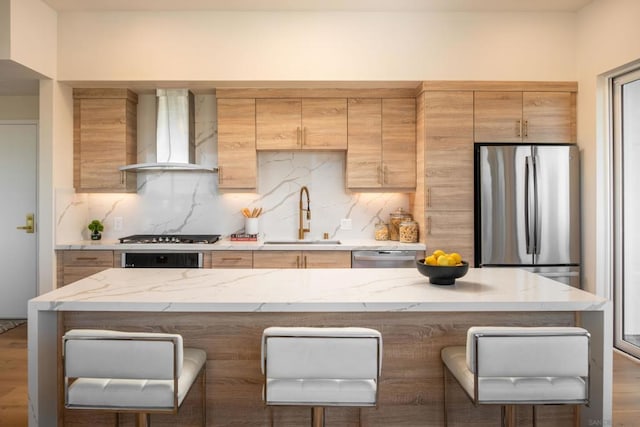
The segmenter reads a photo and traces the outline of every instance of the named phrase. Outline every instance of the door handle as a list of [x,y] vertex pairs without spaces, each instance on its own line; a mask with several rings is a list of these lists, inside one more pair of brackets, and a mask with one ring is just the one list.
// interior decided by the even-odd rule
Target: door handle
[[26,214],[26,224],[23,226],[18,226],[17,229],[27,231],[25,232],[31,234],[35,232],[34,220],[34,214],[32,213],[28,213],[30,214]]

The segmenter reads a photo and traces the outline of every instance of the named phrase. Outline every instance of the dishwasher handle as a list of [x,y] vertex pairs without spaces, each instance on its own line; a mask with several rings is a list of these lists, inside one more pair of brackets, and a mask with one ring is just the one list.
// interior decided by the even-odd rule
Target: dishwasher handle
[[354,254],[352,258],[356,261],[379,261],[383,260],[392,261],[412,261],[415,259],[415,255],[404,255],[394,254],[388,251],[381,251],[376,254],[369,254],[365,255],[359,254]]

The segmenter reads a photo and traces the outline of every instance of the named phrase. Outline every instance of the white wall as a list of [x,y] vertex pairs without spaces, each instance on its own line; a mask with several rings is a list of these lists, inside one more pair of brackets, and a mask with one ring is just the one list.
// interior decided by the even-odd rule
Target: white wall
[[57,13],[41,0],[10,0],[10,55],[12,60],[50,78],[54,78],[56,74],[57,60]]
[[606,216],[605,208],[607,201],[605,174],[608,172],[604,123],[607,111],[603,109],[604,99],[597,103],[597,98],[603,94],[598,92],[598,76],[611,70],[640,58],[640,27],[637,20],[640,15],[640,3],[636,0],[596,0],[578,13],[577,40],[577,61],[579,88],[578,103],[578,126],[579,144],[583,152],[582,164],[583,234],[583,263],[585,270],[583,285],[586,289],[608,297],[610,284],[606,272],[608,268],[606,251],[608,243],[600,231],[609,227],[611,219]]
[[505,80],[575,80],[575,14],[559,13],[443,13],[257,12],[171,12],[59,13],[59,79],[65,81],[95,81],[106,80],[155,81],[172,80],[203,81],[378,80],[440,80],[444,79]]
[[0,96],[0,119],[5,120],[37,120],[39,116],[39,96]]

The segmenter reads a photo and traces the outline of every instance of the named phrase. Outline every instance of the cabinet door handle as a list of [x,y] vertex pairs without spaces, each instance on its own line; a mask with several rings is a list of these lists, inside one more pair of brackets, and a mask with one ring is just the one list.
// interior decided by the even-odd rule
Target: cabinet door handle
[[384,165],[383,168],[383,184],[388,184],[388,169],[386,165]]
[[431,191],[430,187],[427,187],[427,207],[431,207]]
[[300,256],[298,256],[300,255],[296,256],[296,268],[300,268]]
[[302,146],[302,131],[300,127],[297,127],[296,132],[296,138],[297,136],[296,144]]
[[225,261],[240,261],[243,259],[240,257],[224,257],[220,260]]
[[303,259],[304,261],[304,267],[302,267],[306,269],[307,267],[307,256],[305,255]]
[[521,120],[516,120],[515,130],[516,134],[516,137],[520,138],[521,136]]
[[428,217],[427,218],[427,234],[430,235],[431,235],[432,224],[432,220],[430,216]]
[[223,182],[223,168],[220,164],[218,167],[218,184],[222,184]]
[[528,120],[524,120],[523,125],[523,135],[525,138],[528,137]]
[[121,171],[120,176],[120,184],[125,185],[126,183],[126,173],[125,171]]
[[96,257],[76,257],[76,260],[81,261],[96,261],[99,259]]
[[302,131],[302,145],[304,146],[306,145],[307,127],[305,126]]

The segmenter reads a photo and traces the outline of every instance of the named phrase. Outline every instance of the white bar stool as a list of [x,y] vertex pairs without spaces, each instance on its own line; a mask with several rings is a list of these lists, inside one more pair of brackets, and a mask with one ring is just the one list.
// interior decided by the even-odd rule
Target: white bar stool
[[584,329],[576,327],[473,327],[468,330],[466,346],[444,347],[441,353],[444,368],[445,398],[444,419],[447,426],[447,408],[446,395],[447,371],[452,374],[474,404],[502,404],[502,426],[515,426],[515,404],[533,404],[533,425],[536,425],[535,404],[589,404],[589,362],[590,334]]
[[324,426],[324,406],[349,406],[360,407],[375,406],[377,402],[379,377],[381,373],[382,355],[382,336],[377,330],[365,328],[349,327],[340,328],[290,327],[271,327],[264,330],[262,340],[262,371],[265,377],[263,396],[266,405],[295,405],[312,407],[312,426]]
[[117,331],[76,329],[68,331],[63,337],[64,407],[71,409],[87,409],[118,413],[131,412],[136,413],[136,426],[149,426],[151,413],[167,413],[176,414],[185,397],[198,376],[201,375],[202,395],[202,425],[206,426],[206,354],[204,350],[183,347],[182,337],[177,334],[124,332]]

